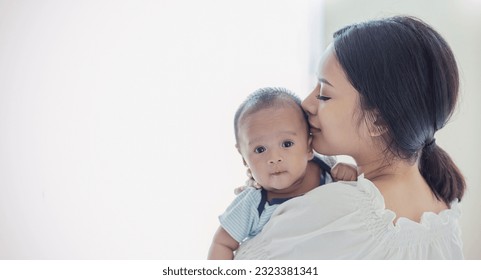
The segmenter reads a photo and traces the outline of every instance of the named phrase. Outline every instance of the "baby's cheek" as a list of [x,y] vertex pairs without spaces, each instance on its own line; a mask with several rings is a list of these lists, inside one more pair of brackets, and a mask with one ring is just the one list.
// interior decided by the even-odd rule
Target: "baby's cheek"
[[260,183],[265,180],[264,179],[263,177],[262,177],[260,172],[256,171],[252,171],[252,175],[254,180],[259,183]]

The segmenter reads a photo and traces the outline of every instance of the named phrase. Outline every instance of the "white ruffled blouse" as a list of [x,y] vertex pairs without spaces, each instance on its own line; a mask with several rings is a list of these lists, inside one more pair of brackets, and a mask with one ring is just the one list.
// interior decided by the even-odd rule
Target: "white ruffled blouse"
[[242,243],[235,255],[235,259],[463,259],[461,232],[458,222],[460,211],[457,200],[451,203],[450,208],[437,214],[429,212],[423,214],[419,223],[400,216],[394,225],[395,213],[385,208],[383,196],[372,182],[360,175],[357,182],[338,182],[321,186],[300,197],[289,200],[278,207],[262,231],[255,237]]

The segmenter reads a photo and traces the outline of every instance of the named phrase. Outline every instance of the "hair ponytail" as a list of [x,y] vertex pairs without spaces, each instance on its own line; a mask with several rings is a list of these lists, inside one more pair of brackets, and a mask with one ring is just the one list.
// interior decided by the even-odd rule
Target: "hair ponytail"
[[433,192],[438,199],[443,201],[449,205],[454,199],[462,200],[465,188],[465,180],[463,175],[447,153],[440,147],[436,143],[432,143],[425,146],[422,151],[419,162],[419,168],[422,175]]

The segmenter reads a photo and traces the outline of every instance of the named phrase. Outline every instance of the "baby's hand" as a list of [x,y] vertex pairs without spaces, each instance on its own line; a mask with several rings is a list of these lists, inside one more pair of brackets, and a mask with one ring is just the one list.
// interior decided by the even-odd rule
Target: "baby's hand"
[[241,186],[234,189],[234,191],[235,195],[239,195],[241,193],[248,187],[246,186]]
[[262,187],[250,176],[250,173],[248,173],[249,178],[245,183],[243,186],[238,187],[234,189],[234,193],[237,195],[239,194],[247,188],[249,187],[260,188]]
[[358,175],[357,172],[357,166],[351,164],[340,162],[338,162],[333,166],[331,170],[331,174],[334,180],[337,181],[355,181]]

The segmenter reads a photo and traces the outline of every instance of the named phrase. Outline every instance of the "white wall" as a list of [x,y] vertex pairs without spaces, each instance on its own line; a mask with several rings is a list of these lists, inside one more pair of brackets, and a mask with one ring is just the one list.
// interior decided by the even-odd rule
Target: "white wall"
[[451,46],[457,59],[461,77],[461,101],[458,109],[447,126],[436,134],[436,142],[450,154],[465,176],[468,186],[465,196],[461,204],[462,214],[461,224],[463,236],[465,257],[469,259],[481,259],[481,220],[479,216],[481,212],[481,175],[479,164],[481,157],[481,149],[479,145],[481,141],[481,112],[479,108],[481,101],[481,96],[478,92],[481,88],[481,54],[481,0],[423,0],[406,0],[402,1],[390,0],[368,0],[364,1],[344,0],[325,0],[324,15],[325,36],[323,40],[326,44],[331,41],[332,33],[338,29],[348,24],[373,18],[391,16],[397,14],[406,14],[416,16],[431,24],[435,29],[441,33]]
[[164,0],[76,1],[54,0],[4,1],[0,5],[0,259],[202,259],[206,257],[212,235],[217,226],[217,217],[234,197],[233,189],[244,182],[244,167],[234,147],[232,121],[235,110],[243,98],[260,86],[285,86],[304,96],[313,84],[313,50],[320,52],[320,40],[308,32],[320,33],[320,1],[225,1],[219,0],[189,1]]

